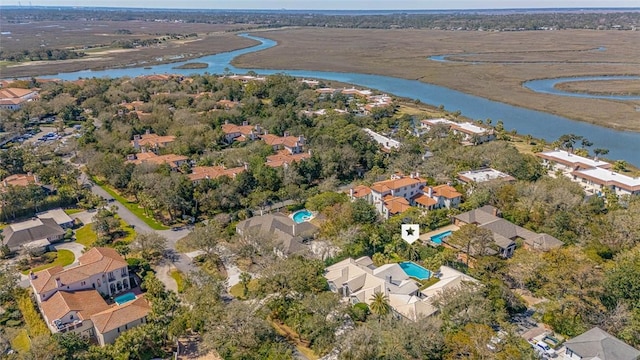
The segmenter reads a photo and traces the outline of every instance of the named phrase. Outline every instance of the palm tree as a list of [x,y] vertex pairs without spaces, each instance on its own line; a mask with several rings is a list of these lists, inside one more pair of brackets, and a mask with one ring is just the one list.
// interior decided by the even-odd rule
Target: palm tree
[[371,303],[370,303],[369,307],[372,313],[374,313],[378,318],[378,322],[384,316],[390,313],[391,309],[388,296],[381,292],[375,292],[370,299]]
[[252,278],[251,274],[250,274],[246,272],[242,272],[239,277],[240,281],[241,286],[242,284],[243,294],[244,299],[248,296],[248,292],[249,292],[248,286]]

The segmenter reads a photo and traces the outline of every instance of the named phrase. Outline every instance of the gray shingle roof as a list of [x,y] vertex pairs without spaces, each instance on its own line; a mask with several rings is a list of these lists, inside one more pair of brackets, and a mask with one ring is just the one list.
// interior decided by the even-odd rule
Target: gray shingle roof
[[65,231],[52,219],[36,219],[38,218],[26,221],[9,225],[3,229],[4,241],[11,249],[15,249],[28,243],[35,241],[46,239],[51,240],[65,234]]
[[574,353],[582,357],[582,360],[588,360],[597,358],[603,360],[637,360],[640,356],[640,351],[634,348],[606,332],[598,327],[595,327],[590,330],[572,339],[565,342],[565,346]]
[[303,240],[311,237],[318,231],[317,227],[309,222],[296,223],[288,217],[280,213],[276,213],[253,217],[238,223],[235,230],[242,235],[246,235],[250,232],[254,232],[273,235],[278,242],[284,252],[288,254],[300,252],[304,250]]

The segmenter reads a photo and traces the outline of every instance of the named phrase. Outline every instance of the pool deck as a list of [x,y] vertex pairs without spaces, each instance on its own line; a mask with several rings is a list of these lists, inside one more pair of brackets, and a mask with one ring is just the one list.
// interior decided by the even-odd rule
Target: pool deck
[[431,242],[431,237],[442,233],[448,231],[456,231],[460,228],[458,226],[451,224],[453,225],[448,225],[429,232],[422,234],[420,234],[419,238],[423,243],[430,244]]

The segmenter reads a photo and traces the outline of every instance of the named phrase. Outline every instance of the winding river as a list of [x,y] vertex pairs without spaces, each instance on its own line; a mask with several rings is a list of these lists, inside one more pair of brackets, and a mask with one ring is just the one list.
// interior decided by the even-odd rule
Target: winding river
[[[584,136],[594,143],[594,147],[606,148],[610,150],[608,156],[613,159],[622,159],[640,167],[640,133],[614,130],[538,111],[518,107],[467,94],[444,87],[416,81],[377,75],[315,71],[293,70],[237,69],[230,62],[237,56],[266,49],[275,46],[276,42],[272,40],[243,34],[242,36],[259,41],[259,45],[247,48],[177,63],[157,65],[147,68],[143,67],[94,71],[89,70],[76,72],[62,73],[47,77],[68,80],[91,77],[127,77],[164,73],[184,74],[205,73],[223,73],[225,69],[242,74],[252,70],[259,74],[286,73],[295,77],[316,78],[350,83],[360,86],[375,89],[395,95],[419,100],[425,103],[444,106],[447,110],[454,111],[459,110],[467,117],[477,119],[491,118],[494,122],[502,119],[506,130],[515,130],[521,134],[528,134],[552,142],[564,134],[572,133]],[[174,67],[193,61],[208,63],[208,69],[174,69]]]

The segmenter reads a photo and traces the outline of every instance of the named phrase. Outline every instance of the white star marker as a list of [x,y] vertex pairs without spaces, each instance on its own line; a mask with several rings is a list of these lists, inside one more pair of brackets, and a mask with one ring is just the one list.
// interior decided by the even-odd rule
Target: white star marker
[[419,225],[417,224],[402,224],[401,227],[401,236],[403,240],[410,244],[412,244],[417,240],[419,239]]

